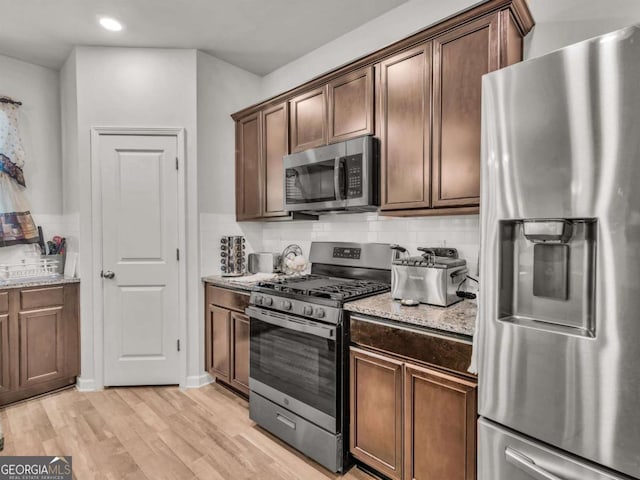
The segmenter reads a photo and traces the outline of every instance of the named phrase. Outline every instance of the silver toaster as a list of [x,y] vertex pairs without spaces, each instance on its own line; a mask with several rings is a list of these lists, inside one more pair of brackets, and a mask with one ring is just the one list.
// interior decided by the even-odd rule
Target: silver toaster
[[[447,307],[462,300],[456,293],[461,282],[465,279],[468,272],[466,260],[458,258],[458,250],[451,248],[418,248],[424,252],[422,256],[404,256],[396,255],[392,263],[392,288],[391,293],[393,299],[410,300],[437,306]],[[392,246],[397,251],[407,252],[402,247]]]
[[276,273],[281,272],[281,267],[282,259],[281,254],[269,252],[258,252],[248,254],[248,270],[250,274],[261,273]]

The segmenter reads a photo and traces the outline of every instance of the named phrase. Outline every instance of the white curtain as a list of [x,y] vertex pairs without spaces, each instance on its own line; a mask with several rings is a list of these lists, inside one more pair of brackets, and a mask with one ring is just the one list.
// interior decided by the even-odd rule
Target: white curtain
[[18,106],[8,102],[0,102],[0,247],[30,243],[38,243],[38,232],[31,216],[29,205],[24,193],[26,186],[23,174],[25,155],[18,128]]

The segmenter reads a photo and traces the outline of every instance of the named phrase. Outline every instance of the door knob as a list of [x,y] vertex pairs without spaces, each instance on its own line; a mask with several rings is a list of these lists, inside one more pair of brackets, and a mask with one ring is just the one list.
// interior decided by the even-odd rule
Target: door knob
[[108,279],[112,279],[115,277],[115,273],[112,271],[104,271],[106,272],[102,272],[101,275],[102,277]]

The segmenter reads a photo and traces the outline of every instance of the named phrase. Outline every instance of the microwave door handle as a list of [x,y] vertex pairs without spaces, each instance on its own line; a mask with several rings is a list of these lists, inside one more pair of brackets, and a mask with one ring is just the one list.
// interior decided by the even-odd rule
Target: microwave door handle
[[334,187],[336,195],[336,200],[339,201],[345,200],[341,195],[342,191],[340,183],[340,173],[344,166],[344,160],[340,157],[335,158],[334,177]]

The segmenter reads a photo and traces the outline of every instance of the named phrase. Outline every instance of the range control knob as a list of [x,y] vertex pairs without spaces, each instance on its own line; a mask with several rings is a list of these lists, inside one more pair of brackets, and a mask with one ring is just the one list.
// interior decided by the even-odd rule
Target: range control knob
[[262,305],[263,301],[263,297],[260,295],[256,295],[255,298],[255,303],[258,305]]
[[272,306],[273,304],[273,299],[269,297],[265,297],[264,301],[264,305],[267,306]]
[[285,310],[291,310],[292,306],[291,302],[287,300],[284,300],[282,303],[282,308]]
[[325,310],[321,308],[320,308],[315,311],[315,316],[318,318],[324,318],[325,316]]
[[313,314],[313,308],[310,306],[305,306],[303,309],[303,314],[309,316]]

